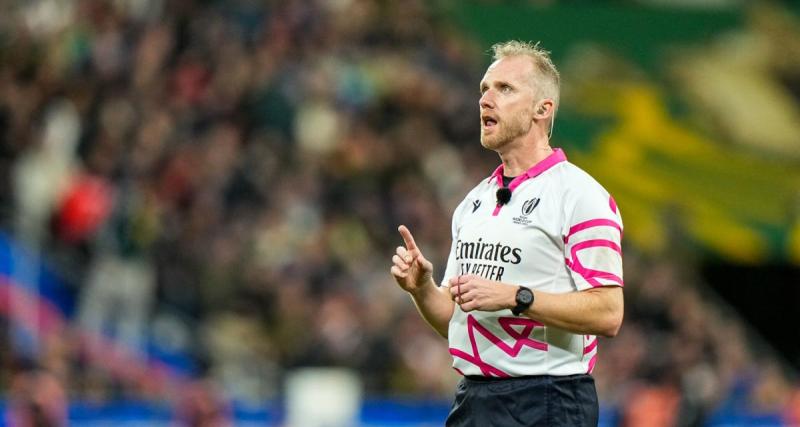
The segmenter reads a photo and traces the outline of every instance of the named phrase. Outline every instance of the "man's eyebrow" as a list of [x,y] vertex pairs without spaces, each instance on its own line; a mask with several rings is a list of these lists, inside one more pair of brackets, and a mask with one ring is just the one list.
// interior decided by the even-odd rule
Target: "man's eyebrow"
[[[507,80],[497,80],[492,82],[492,85],[498,87],[504,86],[508,86],[512,88],[516,88],[517,86],[518,85]],[[482,92],[487,88],[490,86],[488,82],[483,81],[480,85],[480,91]]]

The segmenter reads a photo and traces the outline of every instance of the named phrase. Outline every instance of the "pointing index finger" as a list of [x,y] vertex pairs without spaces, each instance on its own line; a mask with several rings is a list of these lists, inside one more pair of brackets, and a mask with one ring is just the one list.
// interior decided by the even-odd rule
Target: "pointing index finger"
[[404,241],[406,247],[409,251],[417,249],[415,241],[411,233],[405,225],[399,225],[398,229]]

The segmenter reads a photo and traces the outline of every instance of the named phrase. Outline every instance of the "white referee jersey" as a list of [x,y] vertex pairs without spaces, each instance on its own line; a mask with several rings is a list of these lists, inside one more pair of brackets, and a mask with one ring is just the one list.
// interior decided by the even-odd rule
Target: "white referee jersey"
[[[472,190],[455,210],[452,223],[453,241],[444,277],[446,287],[450,278],[463,274],[476,274],[488,279],[553,293],[567,293],[602,286],[623,286],[621,247],[622,221],[615,202],[606,190],[589,175],[569,162],[561,149],[556,149],[552,154],[509,183],[512,194],[510,202],[502,207],[496,203],[496,191],[502,186],[503,166],[498,167],[490,178],[484,180]],[[449,326],[448,339],[454,367],[460,374],[499,377],[534,375],[566,375],[591,373],[597,359],[597,337],[590,335],[580,335],[542,324],[524,316],[514,316],[509,309],[493,312],[475,311],[465,314],[457,304]]]

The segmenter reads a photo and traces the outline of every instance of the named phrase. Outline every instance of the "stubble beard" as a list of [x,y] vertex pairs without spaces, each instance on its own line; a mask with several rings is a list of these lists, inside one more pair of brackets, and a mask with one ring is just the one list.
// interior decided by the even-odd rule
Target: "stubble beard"
[[[492,135],[486,135],[481,131],[481,145],[485,148],[496,151],[509,143],[519,137],[527,134],[530,130],[533,124],[528,111],[524,111],[514,116]],[[500,126],[499,122],[494,126]]]

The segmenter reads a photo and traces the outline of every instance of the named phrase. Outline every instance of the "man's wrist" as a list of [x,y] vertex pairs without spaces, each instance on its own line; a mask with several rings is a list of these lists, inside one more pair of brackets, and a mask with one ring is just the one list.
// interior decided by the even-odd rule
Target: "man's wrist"
[[518,286],[515,293],[515,301],[514,306],[511,310],[514,315],[518,316],[525,312],[530,308],[533,303],[535,298],[532,290],[524,286]]
[[516,294],[519,287],[518,285],[513,285],[509,286],[509,296],[507,305],[506,309],[513,310],[516,306]]
[[436,287],[436,285],[432,279],[433,278],[429,278],[425,281],[420,285],[419,285],[412,290],[407,291],[413,298],[417,298],[425,293],[429,290]]

